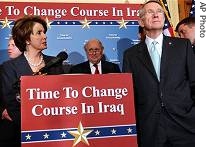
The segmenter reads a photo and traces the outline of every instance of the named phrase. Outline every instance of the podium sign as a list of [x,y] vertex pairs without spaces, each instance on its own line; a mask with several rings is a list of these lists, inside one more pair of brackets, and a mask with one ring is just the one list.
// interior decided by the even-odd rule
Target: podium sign
[[121,73],[123,74],[83,75],[59,75],[37,76],[25,76],[21,77],[21,139],[22,147],[40,147],[44,146],[53,147],[105,147],[109,146],[118,147],[137,147],[137,142],[136,125],[134,107],[134,98],[132,80],[131,74]]

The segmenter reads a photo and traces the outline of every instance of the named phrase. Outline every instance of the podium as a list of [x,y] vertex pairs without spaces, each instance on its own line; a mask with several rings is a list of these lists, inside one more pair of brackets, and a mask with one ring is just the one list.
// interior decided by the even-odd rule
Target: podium
[[137,147],[137,139],[135,115],[134,104],[134,98],[132,78],[131,74],[125,73],[121,73],[119,74],[103,74],[93,75],[89,74],[61,75],[33,76],[25,76],[21,77],[21,139],[22,147],[40,147],[44,146],[53,147],[100,147],[105,147],[109,146],[118,147]]

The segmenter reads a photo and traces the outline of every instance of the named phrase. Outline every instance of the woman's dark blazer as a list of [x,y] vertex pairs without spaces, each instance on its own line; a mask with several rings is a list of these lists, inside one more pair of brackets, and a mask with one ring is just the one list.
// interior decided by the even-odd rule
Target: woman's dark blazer
[[[16,97],[16,93],[17,93],[19,89],[18,89],[20,78],[21,76],[28,75],[33,75],[33,72],[28,63],[24,55],[23,54],[18,57],[14,59],[4,62],[2,66],[2,79],[1,83],[2,83],[3,100],[5,104],[5,106],[11,118],[13,119],[14,123],[17,123],[19,126],[20,120],[20,102],[17,101]],[[62,64],[58,64],[54,66],[53,66],[47,70],[47,74],[52,75],[61,74],[65,73],[63,71]],[[43,54],[43,58],[46,64],[51,61],[55,57],[44,55]]]

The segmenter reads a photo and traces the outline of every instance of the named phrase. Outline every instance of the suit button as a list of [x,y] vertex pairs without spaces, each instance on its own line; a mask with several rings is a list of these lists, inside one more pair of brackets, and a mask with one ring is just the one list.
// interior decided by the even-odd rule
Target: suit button
[[165,107],[164,103],[162,101],[161,103],[161,107]]
[[163,93],[161,91],[160,97],[163,98]]

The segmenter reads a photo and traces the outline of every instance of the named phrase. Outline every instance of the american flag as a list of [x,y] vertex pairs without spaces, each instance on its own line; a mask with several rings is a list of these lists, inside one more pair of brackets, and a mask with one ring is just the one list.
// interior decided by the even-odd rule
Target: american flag
[[189,15],[191,17],[195,17],[195,0],[192,0],[192,4]]
[[166,17],[164,26],[163,31],[164,35],[169,36],[175,36],[175,35],[172,23],[171,22],[171,18],[170,13],[167,2],[166,0],[160,0],[160,1],[163,6],[163,8],[165,12]]

